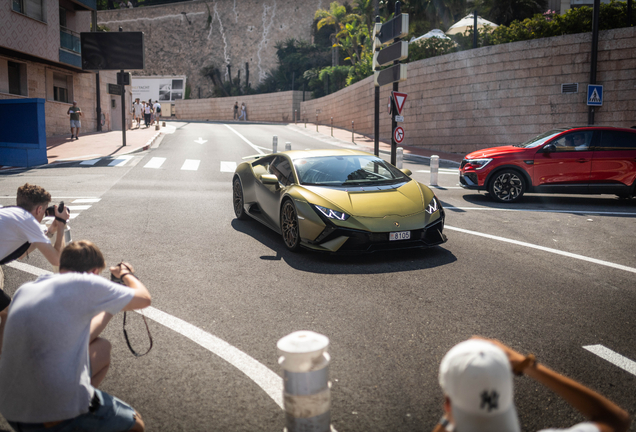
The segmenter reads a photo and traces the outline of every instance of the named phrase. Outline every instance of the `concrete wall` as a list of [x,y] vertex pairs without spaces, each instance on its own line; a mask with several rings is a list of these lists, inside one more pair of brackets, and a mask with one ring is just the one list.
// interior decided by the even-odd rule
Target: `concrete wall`
[[[403,111],[405,135],[403,144],[449,152],[464,153],[482,148],[522,142],[554,127],[587,124],[588,113],[586,102],[590,70],[591,32],[487,47],[413,62],[408,65],[408,81],[399,84],[399,90],[409,94]],[[599,32],[599,45],[597,83],[604,85],[604,105],[596,111],[595,124],[626,127],[636,126],[636,27]],[[314,122],[319,111],[319,123],[327,124],[332,115],[337,127],[350,128],[353,119],[357,132],[373,136],[373,117],[374,89],[373,78],[370,77],[336,93],[300,104],[302,116]],[[391,85],[381,88],[380,107],[380,139],[389,141],[391,136],[387,104],[391,89]],[[579,93],[561,94],[562,83],[579,83]]]
[[175,100],[176,118],[183,120],[232,120],[234,103],[238,102],[240,107],[242,103],[246,104],[247,117],[249,121],[279,122],[293,122],[294,110],[299,111],[303,91],[288,91],[275,93],[234,97],[182,100]]
[[201,69],[211,65],[218,67],[224,79],[228,79],[226,65],[230,64],[234,80],[240,70],[241,82],[245,82],[246,71],[245,64],[249,62],[250,86],[255,87],[277,63],[275,44],[292,37],[309,41],[311,37],[311,26],[316,9],[329,7],[328,0],[218,0],[211,2],[196,0],[158,6],[111,10],[98,12],[98,24],[107,26],[110,31],[117,31],[120,25],[126,31],[143,31],[145,39],[145,70],[133,72],[145,76],[159,75],[163,76],[186,75],[192,98],[210,98],[213,94],[212,80],[201,75]]

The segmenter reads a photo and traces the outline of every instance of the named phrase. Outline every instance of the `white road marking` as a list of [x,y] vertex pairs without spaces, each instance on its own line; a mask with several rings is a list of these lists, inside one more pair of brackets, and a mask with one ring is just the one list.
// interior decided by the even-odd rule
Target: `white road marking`
[[166,158],[157,157],[153,157],[145,166],[144,164],[144,168],[148,168],[157,169],[161,167],[164,162],[165,162]]
[[235,172],[237,166],[236,162],[228,161],[221,161],[220,164],[220,171],[223,172]]
[[194,160],[186,159],[182,167],[181,166],[181,170],[191,170],[195,171],[199,169],[200,160]]
[[[140,311],[136,311],[186,337],[220,357],[244,373],[265,391],[281,409],[284,409],[283,398],[283,383],[282,378],[264,365],[223,340],[184,321],[168,314],[153,307],[149,307]],[[6,265],[8,266],[37,276],[52,274],[52,272],[19,262],[14,261]]]
[[111,162],[107,165],[109,166],[113,166],[118,167],[124,166],[129,160],[133,158],[133,156],[127,155],[123,155],[117,157]]
[[587,346],[583,346],[583,348],[602,358],[607,361],[632,374],[636,376],[636,363],[630,359],[619,354],[607,348],[602,345],[591,345]]
[[197,141],[196,139],[194,142],[199,144],[203,144],[207,142],[207,140],[203,140],[200,136]]
[[67,206],[71,212],[81,211],[82,210],[86,210],[92,206],[90,205],[71,205]]
[[[100,154],[92,154],[90,155],[86,155],[75,157],[70,158],[58,159],[58,161],[70,161],[87,158],[96,156],[100,156]],[[98,158],[97,160],[99,160]]]
[[472,210],[498,211],[517,212],[531,212],[554,213],[566,213],[591,215],[608,215],[631,216],[636,216],[636,213],[622,212],[608,212],[604,211],[584,210],[554,210],[532,209],[519,209],[499,208],[477,207],[466,207],[444,206],[445,209]]
[[[430,188],[439,189],[443,190],[446,189],[463,189],[462,187],[446,186],[441,186],[439,185],[435,186],[429,185]],[[447,208],[446,205],[445,208]]]
[[629,272],[636,273],[636,268],[630,267],[601,260],[567,252],[537,245],[487,234],[463,229],[446,225],[445,224],[445,229],[447,229],[473,235],[526,247],[560,255],[609,267]]
[[103,158],[97,158],[95,159],[87,160],[80,162],[80,165],[94,165],[102,159]]
[[73,204],[78,203],[96,203],[100,201],[102,199],[98,198],[88,198],[86,199],[77,199],[72,202]]
[[228,125],[226,123],[225,126],[232,131],[249,145],[256,150],[260,154],[264,154],[266,153],[261,150],[261,147],[257,146],[249,141],[242,135],[234,129]]

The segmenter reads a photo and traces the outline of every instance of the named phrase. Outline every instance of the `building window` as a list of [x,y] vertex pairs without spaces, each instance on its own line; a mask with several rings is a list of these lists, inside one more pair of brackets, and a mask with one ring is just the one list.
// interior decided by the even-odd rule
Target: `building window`
[[60,26],[66,28],[67,26],[67,13],[66,9],[60,7],[59,10],[59,18]]
[[40,21],[46,22],[45,17],[43,0],[12,0],[12,9],[16,12],[23,14]]
[[68,76],[61,74],[53,73],[53,100],[60,102],[69,103],[69,93]]
[[[3,92],[16,95],[27,96],[27,89],[26,64],[5,60],[0,58],[0,81],[0,92]],[[7,77],[3,79],[2,77]]]

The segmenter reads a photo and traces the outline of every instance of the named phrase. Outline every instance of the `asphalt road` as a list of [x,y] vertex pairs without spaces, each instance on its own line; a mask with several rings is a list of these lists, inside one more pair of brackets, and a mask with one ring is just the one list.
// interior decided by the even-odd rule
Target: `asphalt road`
[[[90,238],[102,249],[109,264],[129,260],[153,295],[153,307],[225,342],[280,376],[275,342],[295,330],[312,330],[330,337],[332,422],[337,431],[431,431],[442,413],[442,394],[436,379],[441,358],[455,344],[475,334],[494,337],[523,352],[533,352],[539,361],[589,386],[636,415],[636,355],[635,316],[636,292],[635,203],[606,196],[527,195],[520,204],[501,206],[482,194],[459,189],[457,171],[442,169],[435,192],[446,208],[448,243],[432,249],[346,258],[286,251],[280,236],[255,221],[236,221],[232,208],[231,167],[244,157],[271,148],[272,136],[277,134],[280,150],[289,141],[294,149],[335,147],[332,140],[322,141],[295,126],[194,123],[173,123],[178,130],[164,137],[159,147],[133,156],[120,166],[109,166],[111,159],[84,166],[79,163],[0,174],[0,205],[13,205],[16,187],[27,182],[39,184],[76,209],[71,224],[74,239]],[[132,404],[143,415],[149,431],[282,431],[285,416],[275,398],[245,372],[245,362],[223,355],[154,320],[149,320],[155,348],[146,357],[134,358],[128,351],[121,333],[122,314],[116,316],[103,334],[113,343],[112,364],[102,389]],[[583,418],[549,391],[525,377],[515,378],[517,407],[523,431],[570,426]],[[3,266],[9,294],[34,275],[12,267]],[[148,345],[141,317],[134,313],[129,332],[138,350]],[[600,345],[625,358],[628,371],[582,347]],[[427,160],[405,162],[416,180],[429,184]],[[47,270],[51,268],[39,254],[32,254],[25,264]]]

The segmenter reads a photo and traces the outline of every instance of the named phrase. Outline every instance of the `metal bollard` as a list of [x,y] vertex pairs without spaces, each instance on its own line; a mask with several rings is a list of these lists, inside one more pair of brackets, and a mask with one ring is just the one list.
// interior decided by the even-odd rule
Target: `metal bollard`
[[277,153],[278,138],[277,136],[273,136],[272,153]]
[[294,113],[294,122],[296,125],[297,121],[297,110],[295,110]]
[[330,384],[328,380],[330,357],[327,351],[329,340],[326,336],[310,331],[297,331],[280,339],[277,344],[278,352],[280,356],[278,361],[283,370],[284,389],[283,394],[286,417],[286,432],[330,432]]
[[286,142],[285,145],[285,151],[291,151],[292,147],[291,149],[291,142]]
[[397,147],[396,152],[396,166],[398,169],[402,169],[403,167],[403,148],[401,147]]
[[316,114],[316,132],[318,132],[318,114]]
[[438,184],[438,180],[439,160],[439,156],[437,155],[432,155],[430,159],[430,185],[433,186],[437,186]]
[[351,121],[352,129],[352,142],[356,142],[354,140],[354,121]]
[[333,138],[333,117],[331,117],[331,135]]

